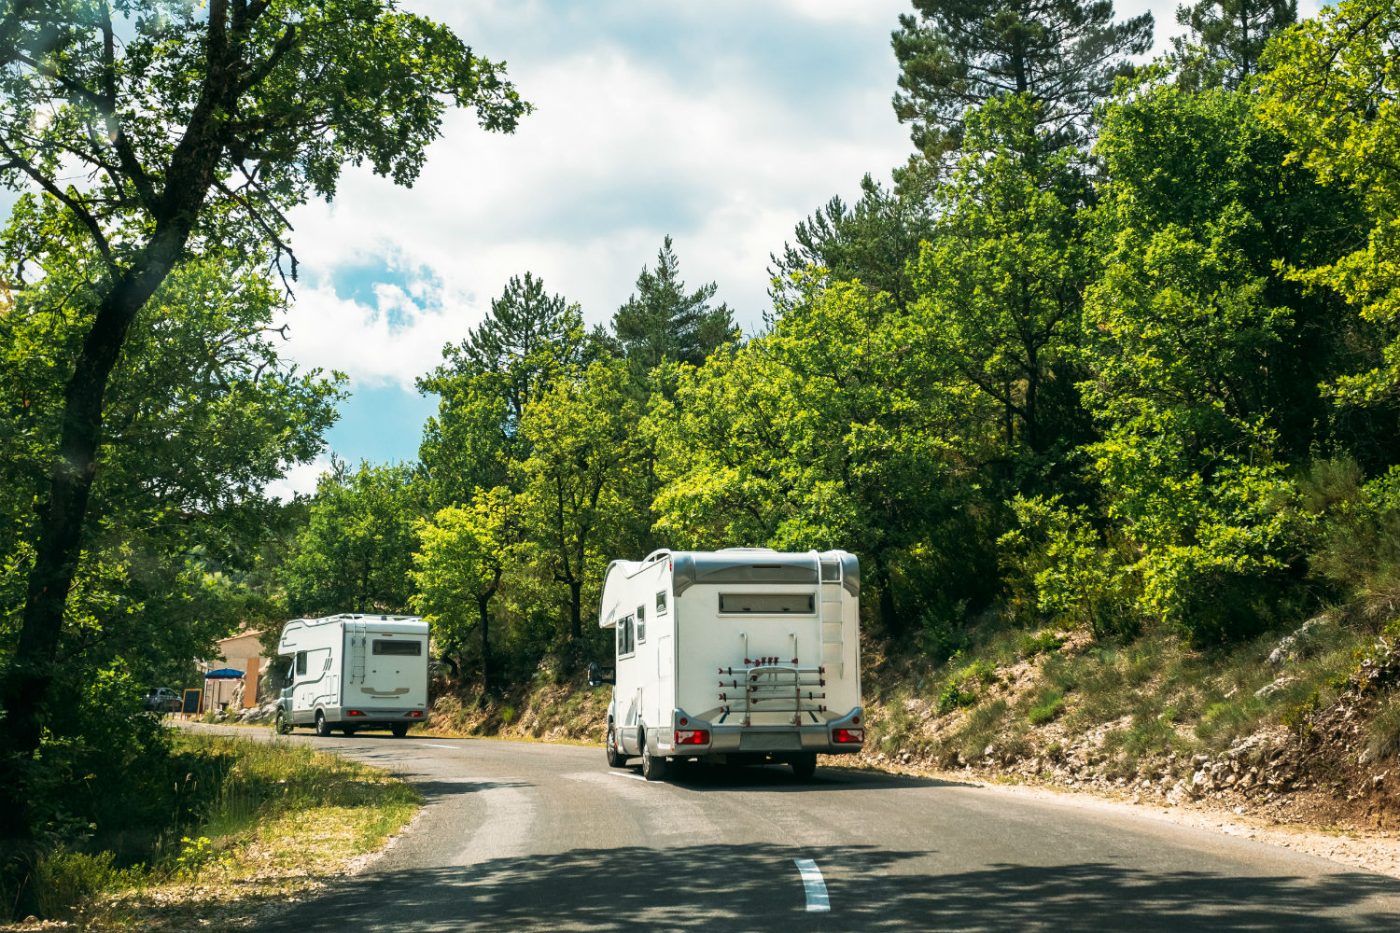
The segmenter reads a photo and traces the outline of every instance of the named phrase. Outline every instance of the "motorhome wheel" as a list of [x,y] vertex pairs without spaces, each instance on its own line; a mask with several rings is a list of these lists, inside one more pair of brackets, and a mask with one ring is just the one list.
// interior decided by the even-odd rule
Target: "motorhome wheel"
[[666,774],[666,759],[652,754],[650,748],[645,741],[645,728],[640,728],[639,732],[642,737],[642,771],[644,778],[648,781],[659,781],[664,779]]
[[341,727],[343,734],[347,737],[351,737],[355,735],[358,727],[346,725]]
[[791,767],[795,776],[798,780],[809,780],[814,776],[817,764],[815,752],[794,757],[790,762]]
[[617,743],[617,738],[612,721],[610,719],[607,727],[606,748],[607,762],[610,767],[617,768],[626,767],[627,759],[622,753]]
[[276,734],[283,735],[289,734],[292,730],[291,725],[287,718],[283,709],[279,707],[275,713],[274,726],[274,730]]
[[315,718],[315,731],[318,737],[329,737],[331,734],[331,727],[324,715],[323,711],[317,710]]
[[402,738],[407,735],[409,728],[409,724],[405,723],[396,723],[391,725],[391,730],[394,737],[398,738]]

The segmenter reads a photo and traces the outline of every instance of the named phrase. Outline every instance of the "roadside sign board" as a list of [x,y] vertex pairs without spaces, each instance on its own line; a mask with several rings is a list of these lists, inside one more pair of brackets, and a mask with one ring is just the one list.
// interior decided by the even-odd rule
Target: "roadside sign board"
[[181,712],[185,714],[198,714],[200,710],[200,702],[202,690],[195,688],[188,688],[183,691],[183,695]]

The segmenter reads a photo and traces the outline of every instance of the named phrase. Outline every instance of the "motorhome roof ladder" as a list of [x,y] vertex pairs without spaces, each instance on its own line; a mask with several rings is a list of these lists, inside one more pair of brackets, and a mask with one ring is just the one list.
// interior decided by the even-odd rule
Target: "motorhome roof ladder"
[[347,640],[349,644],[350,662],[350,682],[363,684],[366,676],[367,652],[367,644],[366,625],[362,619],[347,624]]
[[815,555],[818,565],[819,593],[817,602],[819,623],[821,631],[821,664],[835,677],[840,678],[843,674],[844,645],[843,640],[843,564],[838,556],[825,556]]

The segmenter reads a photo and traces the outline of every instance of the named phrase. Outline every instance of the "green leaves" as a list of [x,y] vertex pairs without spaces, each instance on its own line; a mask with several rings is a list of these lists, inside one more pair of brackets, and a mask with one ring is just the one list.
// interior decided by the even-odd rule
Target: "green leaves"
[[655,270],[644,267],[637,280],[637,290],[613,317],[613,329],[623,354],[631,360],[639,373],[648,372],[666,361],[700,365],[715,349],[737,340],[738,332],[727,305],[710,306],[717,287],[711,282],[688,294],[684,282],[679,278],[678,261],[673,250],[671,237],[667,235],[659,252]]
[[416,542],[415,529],[422,513],[411,467],[362,465],[352,473],[341,463],[320,479],[305,527],[300,531],[284,573],[289,607],[293,612],[310,615],[348,612],[400,613],[408,609],[411,592],[409,574]]
[[1395,398],[1400,382],[1400,172],[1392,155],[1400,148],[1400,78],[1395,69],[1394,37],[1400,28],[1400,11],[1383,0],[1350,0],[1331,7],[1280,37],[1264,55],[1269,70],[1261,80],[1260,114],[1267,123],[1283,134],[1294,148],[1293,157],[1311,169],[1322,183],[1352,191],[1362,204],[1370,227],[1365,240],[1345,255],[1299,268],[1297,278],[1307,284],[1331,289],[1356,308],[1373,349],[1360,370],[1342,375],[1332,384],[1337,399],[1344,405],[1371,405]]

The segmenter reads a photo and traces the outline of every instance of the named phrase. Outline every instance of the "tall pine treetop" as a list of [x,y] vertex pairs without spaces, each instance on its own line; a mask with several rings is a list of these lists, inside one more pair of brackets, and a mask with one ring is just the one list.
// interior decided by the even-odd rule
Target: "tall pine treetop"
[[1189,28],[1191,34],[1173,39],[1174,55],[1178,59],[1183,84],[1195,89],[1217,86],[1236,88],[1259,69],[1259,59],[1269,38],[1297,22],[1297,0],[1200,0],[1195,4],[1178,7],[1177,22]]
[[617,340],[628,360],[648,370],[667,360],[698,365],[716,349],[737,339],[737,329],[728,305],[710,306],[718,286],[713,281],[688,294],[678,272],[678,260],[674,252],[672,238],[667,235],[658,254],[655,270],[644,268],[637,279],[636,291],[614,315],[613,325]]
[[903,15],[891,41],[902,71],[893,104],[900,121],[910,124],[914,144],[931,159],[961,144],[964,111],[994,97],[1023,93],[1043,105],[1043,118],[1048,129],[1069,141],[1083,129],[1095,103],[1110,93],[1115,79],[1131,69],[1130,56],[1146,53],[1152,42],[1153,19],[1150,13],[1115,23],[1112,0],[912,0],[917,15]]

